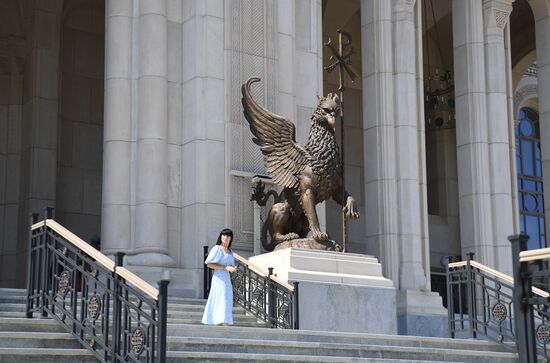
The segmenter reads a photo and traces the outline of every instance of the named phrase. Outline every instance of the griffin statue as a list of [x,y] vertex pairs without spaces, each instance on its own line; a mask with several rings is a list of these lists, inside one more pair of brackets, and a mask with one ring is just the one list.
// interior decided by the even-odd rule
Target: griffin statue
[[[319,100],[319,104],[311,117],[311,125],[308,141],[305,147],[295,143],[295,125],[286,118],[275,114],[261,106],[252,98],[250,88],[253,83],[260,81],[259,77],[251,77],[242,87],[244,115],[254,136],[253,142],[259,146],[264,156],[266,169],[276,184],[285,187],[281,193],[282,201],[274,204],[270,210],[265,224],[262,229],[262,246],[268,251],[294,246],[299,247],[322,249],[340,250],[340,246],[333,241],[328,240],[328,234],[321,232],[315,205],[331,198],[343,206],[344,217],[354,219],[359,218],[355,200],[342,187],[342,168],[339,147],[335,139],[336,116],[339,111],[340,103],[337,95],[329,94]],[[267,242],[267,230],[271,236],[271,242]],[[305,238],[311,230],[312,238]]]

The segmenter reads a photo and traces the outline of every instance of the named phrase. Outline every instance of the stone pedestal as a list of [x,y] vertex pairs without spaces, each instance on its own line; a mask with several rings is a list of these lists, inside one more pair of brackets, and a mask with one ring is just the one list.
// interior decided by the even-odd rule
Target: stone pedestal
[[390,334],[397,334],[396,301],[396,292],[391,281],[382,276],[382,269],[376,258],[370,256],[327,251],[290,248],[251,257],[250,261],[266,270],[270,267],[274,267],[274,274],[280,279],[291,282],[299,281],[299,317],[300,329],[351,332]]
[[435,337],[448,337],[448,321],[447,310],[443,307],[441,298],[438,293],[429,291],[407,290],[401,290],[397,292],[397,311],[398,333],[400,335],[428,336]]

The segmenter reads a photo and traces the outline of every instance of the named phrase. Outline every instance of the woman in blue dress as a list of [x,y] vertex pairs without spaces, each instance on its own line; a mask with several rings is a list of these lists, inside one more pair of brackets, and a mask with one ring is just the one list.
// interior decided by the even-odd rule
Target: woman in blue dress
[[202,320],[203,324],[227,326],[233,324],[232,310],[233,306],[233,293],[230,274],[236,271],[234,259],[232,252],[230,248],[233,238],[233,232],[229,229],[223,229],[220,233],[216,244],[209,253],[205,263],[210,268],[214,270],[209,295]]

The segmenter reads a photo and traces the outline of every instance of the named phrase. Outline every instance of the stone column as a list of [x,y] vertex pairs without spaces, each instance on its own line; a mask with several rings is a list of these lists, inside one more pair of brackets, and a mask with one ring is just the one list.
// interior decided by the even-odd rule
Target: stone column
[[[24,239],[4,244],[12,255],[11,265],[5,265],[8,269],[13,265],[16,276],[15,286],[24,287],[26,274],[27,256],[28,217],[31,212],[41,212],[45,206],[55,206],[57,197],[56,192],[57,181],[58,153],[59,96],[60,41],[63,7],[61,2],[33,2],[29,7],[27,24],[29,53],[26,55],[25,76],[23,83],[23,108],[11,107],[10,114],[14,127],[20,111],[22,124],[21,131],[21,141],[19,197],[20,208],[17,217],[10,221],[12,226],[17,224],[17,234]],[[3,229],[5,238],[13,239],[17,238],[14,230],[9,226]],[[16,167],[17,157],[11,157],[11,166]],[[16,138],[10,142],[17,143]]]
[[490,165],[490,181],[492,216],[492,230],[495,258],[493,267],[502,272],[511,273],[511,253],[507,237],[514,233],[514,221],[510,166],[511,164],[510,143],[514,143],[514,139],[510,139],[510,128],[507,98],[507,77],[512,70],[507,68],[504,31],[509,15],[512,10],[512,0],[483,0],[484,42],[486,73],[486,92],[489,159]]
[[397,169],[396,173],[397,185],[397,215],[399,232],[398,236],[400,251],[399,288],[417,290],[425,288],[426,280],[425,272],[422,264],[423,258],[422,254],[423,250],[421,235],[421,214],[423,210],[420,198],[420,168],[422,163],[418,160],[426,160],[419,153],[418,125],[416,75],[416,63],[410,60],[416,59],[416,52],[415,15],[414,9],[416,0],[395,0],[393,8],[394,18],[394,32],[395,36],[394,51],[395,124]]
[[136,167],[136,198],[134,251],[137,255],[128,261],[131,265],[174,267],[176,262],[168,255],[167,195],[168,179],[167,140],[168,112],[167,93],[167,33],[166,0],[159,1],[140,1],[139,6],[139,21],[138,40],[139,54],[138,103]]
[[493,216],[491,205],[491,193],[487,111],[486,101],[483,15],[482,2],[475,0],[453,0],[452,6],[455,86],[457,160],[459,197],[461,245],[463,254],[470,252],[476,252],[476,260],[494,267],[495,259],[493,244],[494,239],[492,226]]
[[396,142],[395,128],[393,66],[392,27],[392,2],[384,0],[361,0],[362,77],[363,81],[363,128],[365,175],[365,215],[367,252],[379,256],[383,266],[385,277],[394,281],[394,285],[398,284],[399,270],[399,252],[398,239],[396,170],[395,166],[396,154],[395,148]]
[[130,207],[131,181],[131,171],[132,93],[132,42],[133,0],[111,0],[106,3],[105,63],[104,128],[103,161],[102,214],[102,248],[104,253],[113,254],[119,251],[126,251],[130,249],[131,243],[131,211]]
[[[194,276],[195,290],[200,291],[203,264],[202,245],[212,246],[218,236],[219,231],[227,225],[225,206],[230,197],[226,195],[226,177],[225,134],[226,93],[224,79],[224,33],[229,41],[232,33],[224,31],[224,10],[230,14],[225,15],[226,25],[231,21],[230,2],[225,2],[225,9],[222,2],[207,2],[200,0],[185,0],[183,4],[182,45],[182,152],[181,156],[182,176],[182,208],[181,219],[182,233],[181,242],[185,249],[180,258],[180,262],[189,275]],[[231,75],[231,69],[226,70]]]
[[[393,0],[393,30],[395,114],[397,211],[399,258],[399,274],[397,302],[398,334],[414,335],[446,336],[446,313],[439,294],[429,291],[429,265],[428,260],[429,242],[427,236],[427,205],[424,176],[425,175],[424,116],[418,112],[424,101],[422,87],[418,87],[417,78],[422,79],[422,71],[423,65],[421,56],[422,40],[418,33],[422,33],[420,13],[421,5],[420,0]],[[431,324],[419,323],[428,320]]]
[[550,231],[550,198],[548,197],[550,188],[550,94],[550,0],[529,0],[529,4],[533,10],[535,21],[536,53],[538,73],[539,118],[540,128],[540,138],[541,142],[543,183],[546,187],[545,198],[545,213],[546,234],[547,245],[550,240],[548,236],[548,231]]
[[513,81],[512,63],[511,54],[511,44],[510,21],[504,28],[504,43],[506,62],[505,66],[506,70],[507,94],[508,124],[508,131],[510,167],[510,184],[512,201],[513,223],[513,234],[519,234],[520,231],[518,191],[517,170],[516,162],[515,129],[516,115],[514,105],[514,95],[515,87]]

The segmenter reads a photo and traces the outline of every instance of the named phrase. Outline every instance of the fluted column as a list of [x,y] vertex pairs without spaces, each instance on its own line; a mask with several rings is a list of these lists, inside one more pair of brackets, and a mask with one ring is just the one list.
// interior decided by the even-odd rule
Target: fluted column
[[363,133],[365,169],[365,204],[367,208],[365,218],[367,246],[368,252],[378,256],[383,264],[384,276],[398,283],[399,259],[396,188],[395,148],[396,142],[395,127],[393,67],[392,26],[392,2],[384,0],[361,0],[361,21],[363,100]]
[[494,267],[500,271],[510,273],[512,272],[510,250],[507,236],[514,234],[514,219],[511,180],[511,166],[510,143],[514,142],[511,136],[508,109],[507,98],[507,76],[512,70],[507,68],[505,44],[505,28],[512,10],[512,0],[483,0],[484,40],[486,74],[486,89],[489,157],[490,163],[490,179],[492,215],[492,225],[495,255]]
[[485,78],[484,36],[482,2],[477,0],[453,0],[452,7],[456,113],[456,132],[461,244],[463,254],[474,251],[477,259],[494,267],[494,257],[493,240],[490,173],[486,92]]
[[418,124],[416,74],[416,63],[410,60],[416,60],[415,14],[414,9],[416,0],[395,0],[393,9],[394,17],[395,50],[394,59],[395,119],[397,169],[396,173],[397,185],[397,215],[399,230],[398,240],[400,253],[399,288],[417,290],[425,287],[426,278],[423,266],[421,231],[421,214],[423,210],[420,198],[420,163],[418,131]]
[[167,178],[168,172],[167,149],[168,106],[167,101],[167,33],[166,0],[139,2],[139,28],[138,35],[139,59],[138,98],[136,181],[136,197],[134,253],[138,254],[130,260],[131,265],[175,267],[175,262],[168,254],[167,215]]
[[545,187],[545,221],[547,234],[546,241],[550,241],[548,234],[550,230],[550,200],[549,196],[550,184],[550,84],[550,0],[529,0],[534,15],[535,21],[536,54],[538,82],[537,86],[539,101],[539,118],[540,130],[542,171],[543,177],[543,184]]
[[127,251],[131,245],[131,210],[130,205],[131,181],[131,138],[132,120],[131,116],[132,94],[132,44],[133,0],[111,0],[106,3],[105,69],[104,124],[103,162],[102,213],[102,248],[105,253],[112,254],[118,251]]

